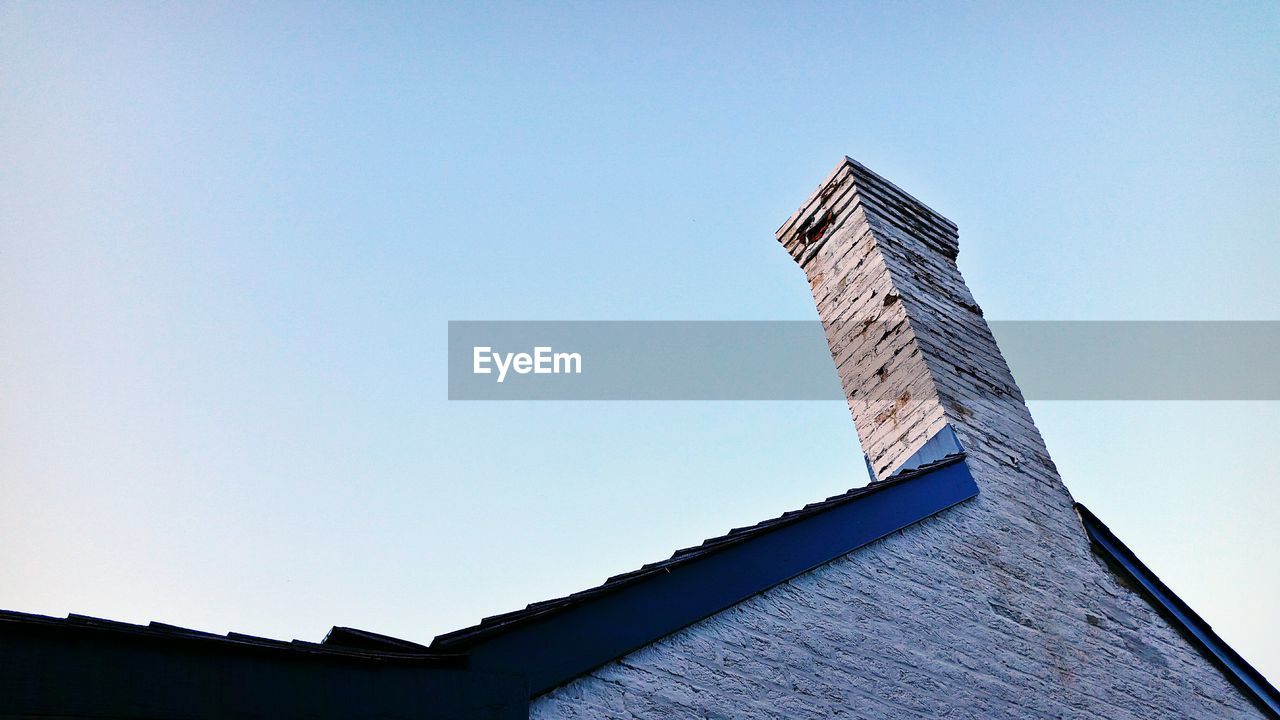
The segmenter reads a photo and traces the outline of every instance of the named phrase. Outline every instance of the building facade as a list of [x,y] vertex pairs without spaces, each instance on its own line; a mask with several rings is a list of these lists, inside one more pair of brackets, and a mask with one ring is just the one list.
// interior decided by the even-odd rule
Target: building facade
[[958,234],[954,224],[861,165],[846,157],[776,234],[806,276],[875,483],[739,530],[579,593],[534,605],[437,638],[428,646],[337,627],[323,643],[281,643],[243,636],[212,636],[164,627],[140,628],[82,618],[0,617],[0,666],[25,669],[0,678],[0,716],[190,717],[643,718],[1090,718],[1116,720],[1163,718],[1280,718],[1280,695],[1068,493],[975,301],[957,270]]

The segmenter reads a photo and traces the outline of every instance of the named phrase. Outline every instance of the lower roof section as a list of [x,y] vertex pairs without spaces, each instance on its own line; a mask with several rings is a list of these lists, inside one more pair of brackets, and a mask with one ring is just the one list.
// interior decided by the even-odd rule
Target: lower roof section
[[[0,717],[113,718],[149,719],[298,718],[344,720],[366,718],[526,720],[528,712],[528,695],[524,678],[469,670],[466,657],[442,655],[409,643],[349,629],[338,629],[361,637],[348,644],[287,642],[237,634],[217,635],[156,623],[144,626],[79,616],[54,618],[0,610]],[[378,649],[399,643],[392,653]]]

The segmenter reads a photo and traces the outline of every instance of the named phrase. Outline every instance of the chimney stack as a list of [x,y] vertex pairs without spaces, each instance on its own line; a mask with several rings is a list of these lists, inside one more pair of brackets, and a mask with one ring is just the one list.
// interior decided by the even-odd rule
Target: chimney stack
[[956,225],[854,160],[845,157],[803,205],[778,230],[777,237],[806,274],[873,479],[882,480],[898,469],[927,461],[953,448],[956,440],[967,449],[978,448],[1004,465],[1036,460],[1055,482],[1058,478],[1021,395],[979,309],[957,269],[958,234]]

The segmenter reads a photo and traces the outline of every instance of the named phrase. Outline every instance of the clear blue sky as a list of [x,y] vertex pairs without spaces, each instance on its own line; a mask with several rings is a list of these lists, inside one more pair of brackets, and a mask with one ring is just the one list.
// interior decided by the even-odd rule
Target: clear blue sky
[[[316,639],[338,623],[420,640],[526,603],[577,590],[711,536],[866,482],[847,408],[834,403],[449,403],[445,398],[446,322],[451,319],[813,319],[806,283],[771,234],[844,153],[856,157],[955,220],[961,228],[961,267],[990,319],[1280,319],[1280,7],[1274,3],[1030,4],[476,4],[463,8],[409,4],[80,4],[0,3],[0,607]],[[1274,403],[1035,403],[1032,408],[1069,487],[1266,675],[1280,681],[1279,407]]]

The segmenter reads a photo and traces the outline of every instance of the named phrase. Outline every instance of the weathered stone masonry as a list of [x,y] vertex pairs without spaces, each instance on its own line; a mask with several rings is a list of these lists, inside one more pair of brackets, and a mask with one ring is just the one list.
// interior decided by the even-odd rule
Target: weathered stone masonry
[[806,272],[865,452],[877,476],[883,478],[948,423],[965,446],[979,496],[695,624],[533,701],[533,718],[1256,718],[1265,717],[1140,597],[1120,583],[1094,554],[1017,386],[955,264],[958,245],[955,225],[852,160],[845,160],[778,232],[778,239]]

